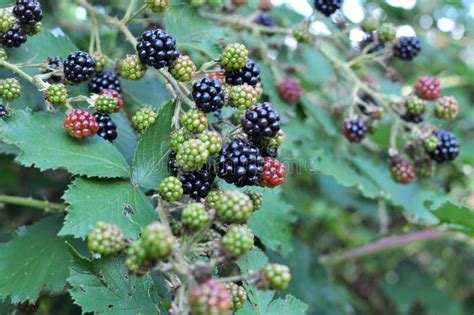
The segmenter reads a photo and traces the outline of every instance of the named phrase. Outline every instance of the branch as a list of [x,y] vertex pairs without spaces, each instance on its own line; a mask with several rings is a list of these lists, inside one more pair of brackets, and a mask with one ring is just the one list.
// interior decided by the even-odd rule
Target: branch
[[36,199],[31,198],[12,196],[4,195],[0,195],[0,203],[16,205],[29,207],[42,209],[46,212],[63,212],[65,209],[65,205],[61,204],[51,203],[48,201],[34,200]]

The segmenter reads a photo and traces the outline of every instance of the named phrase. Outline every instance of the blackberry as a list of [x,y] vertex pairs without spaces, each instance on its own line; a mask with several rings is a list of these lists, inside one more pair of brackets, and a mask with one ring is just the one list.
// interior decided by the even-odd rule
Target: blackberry
[[123,100],[120,93],[114,90],[108,89],[104,89],[106,90],[102,90],[100,93],[101,96],[112,96],[117,102],[117,104],[114,110],[114,112],[118,112],[123,108],[124,104]]
[[385,44],[383,43],[379,43],[377,38],[374,33],[370,32],[371,33],[366,33],[363,40],[360,44],[360,50],[363,50],[370,45],[373,46],[367,51],[370,55],[370,53],[374,53],[379,51],[385,48]]
[[278,264],[267,264],[260,272],[260,279],[256,286],[259,288],[277,290],[283,290],[287,289],[291,280],[291,276],[289,268],[287,266]]
[[198,109],[190,109],[180,117],[181,122],[184,127],[188,132],[193,133],[200,133],[207,129],[208,125],[208,120],[205,113],[202,111]]
[[279,131],[281,126],[279,113],[273,106],[270,102],[266,102],[264,103],[258,103],[249,108],[245,113],[244,119],[243,117],[241,123],[244,133],[246,133],[251,140],[257,142],[265,137],[272,137],[276,136]]
[[366,122],[364,119],[356,117],[357,118],[350,118],[345,120],[343,126],[343,133],[344,135],[350,142],[357,143],[361,142],[366,136],[368,132],[368,127]]
[[19,81],[17,79],[13,78],[6,78],[8,79],[1,80],[0,83],[0,97],[7,101],[13,101],[22,96],[22,88]]
[[220,152],[222,148],[222,144],[223,140],[221,135],[217,132],[213,131],[205,131],[199,135],[199,139],[206,145],[207,150],[208,150],[210,155],[212,155],[216,154]]
[[334,13],[339,9],[341,8],[342,0],[314,0],[314,5],[316,9],[317,10],[323,14],[328,17]]
[[263,194],[258,192],[250,191],[245,192],[245,194],[252,200],[253,204],[253,211],[257,211],[257,210],[261,209],[261,208],[263,204]]
[[419,115],[423,114],[426,110],[426,102],[422,99],[418,97],[413,95],[413,96],[408,97],[405,103],[405,107],[407,112],[414,115]]
[[261,13],[254,19],[254,23],[260,25],[267,27],[275,27],[276,25],[276,23],[272,16],[266,13]]
[[173,61],[179,57],[179,53],[176,49],[176,40],[166,32],[160,29],[145,31],[139,39],[136,47],[140,60],[145,64],[158,69],[171,65]]
[[191,139],[183,143],[183,144],[179,149],[176,156],[176,160],[181,169],[186,172],[191,172],[199,169],[204,166],[209,156],[209,152],[203,142],[197,139]]
[[383,113],[383,108],[379,101],[375,99],[370,95],[365,93],[363,93],[359,95],[359,97],[362,102],[357,104],[358,108],[359,108],[363,115],[368,116],[371,118],[376,119],[381,118],[381,117]]
[[94,112],[94,117],[97,122],[99,126],[99,129],[97,133],[99,136],[110,142],[112,142],[116,139],[118,135],[117,132],[117,128],[115,124],[112,120],[109,114],[97,112],[95,114]]
[[101,73],[99,72],[103,72],[108,62],[108,61],[106,57],[103,53],[96,51],[91,54],[92,58],[96,61],[96,72]]
[[407,112],[407,113],[404,114],[400,116],[403,121],[404,119],[404,121],[416,124],[418,124],[424,121],[424,119],[422,115],[415,115]]
[[434,134],[437,137],[438,141],[436,149],[428,153],[431,159],[439,163],[451,161],[455,159],[459,154],[460,150],[460,146],[459,142],[453,133],[441,129],[435,131]]
[[96,109],[99,112],[106,113],[110,114],[113,113],[118,105],[118,102],[116,98],[115,98],[111,95],[98,95],[95,99],[94,105]]
[[441,82],[437,77],[433,76],[423,76],[419,78],[418,77],[417,82],[415,87],[416,93],[419,97],[425,100],[435,100],[439,98],[441,94]]
[[209,193],[216,177],[214,166],[210,162],[200,169],[196,171],[179,175],[179,179],[182,184],[184,193],[185,195],[189,195],[192,199],[199,200],[206,197]]
[[[211,191],[210,191],[207,197],[207,201],[208,205],[212,208],[215,208],[223,192],[220,190],[213,190]],[[253,201],[252,197],[249,194],[249,196],[252,200]],[[254,206],[255,208],[255,205]]]
[[243,68],[247,64],[248,58],[249,53],[246,47],[242,44],[238,43],[228,44],[224,49],[220,56],[220,65],[226,70],[237,70]]
[[424,159],[415,162],[416,175],[420,178],[429,178],[435,175],[436,167],[435,162],[429,159]]
[[414,59],[418,55],[421,50],[421,45],[419,39],[415,36],[408,37],[403,36],[394,44],[393,48],[394,56],[400,59],[407,61]]
[[171,233],[164,225],[159,222],[154,222],[147,226],[143,232],[141,240],[147,256],[150,259],[159,259],[167,257],[171,252],[175,241]]
[[232,296],[231,309],[235,312],[236,312],[243,307],[247,300],[247,296],[246,292],[244,288],[232,282],[226,282],[225,286],[227,290],[231,295]]
[[159,191],[163,199],[169,202],[177,201],[181,199],[183,195],[183,191],[182,184],[179,180],[179,179],[173,176],[170,176],[166,178],[160,183],[159,190]]
[[385,23],[379,27],[378,32],[378,37],[379,39],[382,43],[391,42],[396,38],[396,32],[397,32],[396,28],[393,24]]
[[223,222],[230,223],[238,223],[245,222],[251,215],[253,211],[253,203],[251,199],[247,195],[242,192],[238,190],[232,191],[226,191],[222,193],[216,205],[216,211],[217,215]]
[[66,80],[67,80],[74,84],[78,84],[87,80],[94,74],[96,67],[96,61],[86,52],[78,51],[69,54],[67,58],[64,62],[64,73]]
[[189,203],[184,209],[181,215],[181,220],[183,224],[192,230],[198,230],[204,227],[209,221],[210,217],[203,204],[199,203]]
[[160,13],[164,12],[169,9],[170,4],[170,0],[146,0],[146,3],[151,10],[156,13]]
[[180,170],[178,163],[177,165],[176,157],[177,153],[174,151],[170,151],[169,155],[168,156],[168,170],[171,175],[176,176],[179,174]]
[[209,78],[205,78],[200,81],[196,82],[193,86],[193,90],[192,94],[197,107],[206,113],[212,112],[216,111],[220,109],[224,106],[224,91],[222,87],[222,82],[219,80],[212,80]]
[[70,113],[66,118],[63,125],[64,128],[72,137],[80,139],[97,134],[99,126],[93,115],[89,112],[84,110],[76,109]]
[[257,103],[258,95],[256,88],[247,84],[236,86],[231,86],[227,91],[227,96],[226,98],[230,106],[231,106],[240,110],[246,110]]
[[120,61],[117,66],[117,71],[122,78],[129,80],[135,80],[133,81],[139,80],[145,76],[147,69],[146,65],[142,63],[138,55],[128,55],[125,59]]
[[232,298],[230,294],[226,289],[224,285],[211,279],[193,288],[191,294],[189,302],[191,309],[191,314],[196,315],[227,315],[232,303]]
[[191,138],[191,134],[184,128],[180,128],[180,129],[172,131],[169,138],[170,146],[171,150],[176,151],[178,151],[180,147],[183,143]]
[[119,78],[116,74],[111,72],[106,71],[95,74],[92,76],[88,85],[89,92],[98,94],[106,89],[114,90],[121,93],[121,86]]
[[253,247],[254,243],[254,235],[250,229],[245,225],[232,225],[222,239],[222,246],[224,250],[226,256],[233,257],[239,257],[246,254]]
[[286,169],[284,164],[277,160],[270,157],[265,157],[264,160],[263,172],[260,179],[259,184],[260,186],[272,188],[283,184],[285,180]]
[[49,87],[45,92],[45,98],[51,103],[57,105],[61,105],[66,103],[68,96],[68,92],[64,84],[54,84],[49,86]]
[[15,22],[15,18],[12,13],[6,10],[1,10],[0,13],[0,33],[2,33],[6,32],[14,26]]
[[27,37],[22,27],[13,26],[15,27],[10,28],[7,32],[3,33],[1,37],[1,44],[6,47],[11,48],[15,47],[17,48],[19,47],[27,41]]
[[[56,56],[51,56],[53,57],[48,57],[45,63],[49,69],[42,69],[42,73],[44,74],[49,73],[53,71],[58,69],[62,69],[64,65],[64,60],[62,57]],[[64,77],[62,73],[56,73],[58,74],[54,74],[49,78],[53,81],[58,83],[62,81]]]
[[373,17],[369,16],[362,21],[361,27],[364,32],[368,32],[369,33],[373,32],[377,30],[379,26],[379,21]]
[[8,56],[6,50],[4,48],[0,47],[0,61],[6,61],[8,60]]
[[434,111],[437,118],[448,120],[452,120],[456,118],[458,116],[459,112],[459,107],[458,102],[456,98],[452,96],[445,96],[440,98],[439,98],[436,103],[435,109]]
[[142,241],[141,240],[137,240],[130,245],[127,251],[125,262],[125,265],[129,273],[141,276],[146,275],[147,271],[150,264],[147,258],[147,253]]
[[261,71],[259,67],[253,59],[249,59],[244,67],[240,69],[232,71],[225,71],[225,80],[227,84],[232,85],[241,85],[246,83],[252,86],[256,86],[261,80],[260,73],[261,75]]
[[96,253],[102,255],[110,255],[115,254],[121,251],[125,246],[125,238],[120,228],[116,225],[100,221],[99,220],[88,236],[88,247],[91,252]]
[[141,133],[143,133],[148,127],[154,123],[158,115],[158,114],[153,107],[149,106],[145,106],[138,110],[132,118],[132,122],[136,129]]
[[9,113],[9,112],[6,107],[2,104],[0,104],[0,118],[3,117],[7,116]]
[[299,100],[302,94],[300,82],[299,80],[293,77],[287,77],[282,81],[278,84],[277,88],[282,98],[289,103],[297,103]]
[[293,30],[292,34],[295,39],[298,43],[310,43],[313,41],[313,37],[309,30],[307,23],[304,23],[299,25]]
[[189,82],[195,77],[196,73],[196,66],[190,57],[186,55],[182,55],[176,59],[171,65],[169,70],[172,76],[177,80],[181,82]]
[[402,184],[407,185],[413,182],[416,178],[416,171],[414,165],[413,165],[409,162],[405,160],[401,160],[399,157],[395,157],[391,163],[391,174],[393,179],[397,182]]
[[19,23],[24,26],[33,26],[38,23],[43,19],[43,13],[41,5],[38,1],[34,0],[17,0],[16,5],[13,9],[13,13],[17,18]]
[[220,153],[217,160],[217,173],[219,177],[224,179],[228,183],[233,183],[238,187],[242,187],[248,185],[256,185],[258,182],[263,171],[263,159],[257,146],[239,139],[235,139],[226,146]]

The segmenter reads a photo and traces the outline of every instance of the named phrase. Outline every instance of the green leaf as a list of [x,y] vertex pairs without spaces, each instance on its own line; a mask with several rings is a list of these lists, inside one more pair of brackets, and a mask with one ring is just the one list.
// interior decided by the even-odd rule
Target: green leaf
[[149,127],[146,131],[138,145],[135,155],[133,166],[132,178],[134,183],[143,187],[153,189],[158,189],[160,182],[168,175],[167,166],[167,159],[169,148],[169,135],[171,131],[171,125],[174,111],[174,107],[172,103],[167,103],[160,111],[154,124]]
[[122,88],[125,100],[135,103],[143,105],[150,105],[158,109],[162,106],[161,105],[170,100],[171,96],[163,83],[157,79],[157,72],[150,70],[149,71],[146,76],[142,79],[138,81],[122,80],[121,81]]
[[[276,292],[268,290],[258,290],[255,286],[251,285],[247,282],[244,282],[244,286],[246,290],[248,298],[247,302],[242,309],[235,314],[240,315],[306,315],[307,305],[290,295],[288,295],[283,299],[272,300]],[[243,274],[247,274],[248,272],[258,270],[265,266],[269,261],[262,251],[255,247],[251,251],[239,261],[238,264]]]
[[17,146],[22,151],[15,160],[25,166],[35,166],[42,170],[64,168],[72,173],[90,177],[105,177],[109,178],[120,177],[129,177],[130,169],[125,159],[113,145],[99,137],[78,140],[71,137],[62,129],[63,121],[62,115],[53,115],[45,112],[33,113],[22,111],[18,111],[7,121],[0,120],[0,138],[3,142]]
[[72,235],[79,238],[85,238],[92,227],[100,220],[118,225],[122,230],[126,237],[135,239],[143,226],[148,224],[156,219],[152,204],[142,191],[127,181],[113,180],[102,180],[78,178],[73,183],[63,197],[68,206],[66,210],[68,213],[65,220],[64,227],[60,230],[60,235]]
[[115,142],[117,148],[123,155],[131,166],[133,162],[133,158],[136,147],[138,142],[138,138],[129,121],[125,113],[122,110],[120,113],[113,115],[112,119],[116,123],[117,127],[118,136]]
[[452,224],[454,228],[460,226],[467,229],[470,233],[474,233],[474,211],[467,207],[456,204],[452,202],[448,202],[436,208],[432,208],[432,202],[428,200],[425,204],[432,209],[433,214],[443,223],[447,223]]
[[159,306],[159,296],[150,275],[139,277],[128,275],[127,271],[124,266],[124,262],[123,258],[115,257],[91,261],[74,253],[74,262],[71,268],[71,275],[68,281],[72,286],[69,291],[76,304],[81,305],[83,313],[89,312],[99,314],[127,315],[132,314],[157,314]]
[[57,291],[62,290],[69,275],[69,266],[71,258],[67,247],[64,241],[56,235],[60,228],[62,222],[61,218],[55,217],[49,217],[43,219],[33,225],[20,230],[20,234],[9,242],[0,246],[0,294],[0,298],[4,299],[9,295],[14,303],[26,300],[34,302],[38,298],[40,291],[44,288],[53,291]]
[[292,206],[284,201],[282,197],[282,191],[281,187],[276,189],[267,189],[264,193],[264,200],[262,208],[254,213],[249,220],[248,224],[254,233],[262,242],[266,247],[272,250],[279,251],[285,255],[288,255],[292,250],[292,224],[296,219],[292,213]]

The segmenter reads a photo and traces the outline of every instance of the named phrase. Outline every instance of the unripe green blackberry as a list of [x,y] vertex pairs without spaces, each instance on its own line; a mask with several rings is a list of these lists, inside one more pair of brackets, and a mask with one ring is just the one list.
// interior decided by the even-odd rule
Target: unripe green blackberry
[[409,97],[406,101],[405,105],[407,112],[413,115],[419,115],[423,114],[426,110],[426,102],[422,99],[414,95]]
[[207,129],[208,124],[208,120],[205,113],[202,111],[198,109],[192,109],[187,112],[181,116],[181,121],[183,125],[186,129],[187,130],[192,133],[200,133]]
[[1,47],[0,48],[0,61],[7,61],[8,59],[8,55],[5,49]]
[[237,110],[230,116],[231,123],[237,126],[241,124],[241,120],[245,117],[245,111],[243,110]]
[[438,118],[446,120],[452,120],[456,118],[458,116],[459,112],[459,108],[458,103],[456,98],[452,96],[445,96],[440,98],[439,98],[436,103],[435,110],[435,116]]
[[148,267],[147,254],[144,246],[141,240],[137,240],[131,244],[127,251],[125,262],[125,265],[129,273],[137,275],[142,275],[146,274]]
[[206,0],[189,0],[190,5],[193,7],[194,7],[198,8],[203,6],[206,2]]
[[184,128],[180,128],[182,129],[174,130],[170,135],[170,146],[171,150],[177,152],[184,142],[190,139],[191,137],[190,133]]
[[197,139],[190,139],[182,144],[178,151],[176,156],[176,160],[181,169],[186,172],[191,172],[201,168],[206,162],[209,156],[209,152],[203,142]]
[[196,73],[196,67],[194,63],[188,55],[182,55],[173,62],[169,68],[169,71],[174,78],[178,81],[183,82],[189,82],[195,77]]
[[313,40],[313,38],[309,30],[308,24],[305,23],[300,25],[293,30],[293,36],[297,42],[302,43],[311,43]]
[[246,110],[257,103],[257,92],[255,88],[247,84],[236,86],[232,86],[226,91],[228,95],[228,104],[231,106],[240,110]]
[[155,122],[157,116],[157,112],[151,107],[147,106],[142,108],[138,111],[135,114],[132,118],[132,121],[136,129],[141,133],[142,133],[151,125]]
[[15,22],[15,17],[12,13],[12,12],[5,10],[0,10],[0,33],[5,33],[12,28]]
[[376,18],[369,16],[362,21],[361,26],[362,30],[365,32],[370,33],[376,31],[379,26],[379,22]]
[[220,56],[220,65],[225,69],[229,71],[236,70],[244,68],[248,60],[248,55],[249,53],[246,47],[243,44],[237,43],[227,45]]
[[170,253],[173,247],[174,243],[174,239],[172,235],[165,226],[158,222],[154,222],[147,226],[144,231],[141,239],[144,249],[145,247],[146,256],[150,259],[161,259],[167,257]]
[[116,225],[103,222],[99,220],[88,236],[88,247],[91,252],[103,255],[110,255],[115,254],[121,251],[125,246],[124,240],[125,240],[124,236],[120,228]]
[[431,136],[423,140],[423,145],[426,151],[428,152],[432,152],[436,150],[438,145],[438,139],[436,135],[431,135]]
[[189,203],[184,209],[182,213],[181,218],[182,223],[188,227],[192,230],[198,230],[205,226],[209,221],[209,214],[206,210],[203,204],[199,203]]
[[47,90],[45,95],[47,100],[48,101],[53,104],[57,105],[61,105],[66,103],[68,96],[68,92],[64,84],[52,84]]
[[111,95],[105,94],[101,95],[98,95],[95,101],[95,107],[98,112],[110,114],[114,112],[118,104],[118,102],[116,98]]
[[180,237],[182,234],[182,225],[180,221],[174,219],[170,221],[170,226],[172,234],[176,237]]
[[23,27],[23,29],[26,35],[31,36],[33,36],[40,33],[42,29],[42,24],[43,23],[39,22],[34,25],[28,25]]
[[283,143],[284,141],[284,137],[285,135],[283,130],[281,129],[280,129],[275,137],[264,137],[259,145],[260,146],[275,149],[279,148]]
[[102,53],[98,51],[91,53],[92,58],[96,61],[96,72],[100,73],[101,72],[104,70],[108,62],[106,56]]
[[179,179],[173,176],[172,176],[165,178],[161,183],[159,189],[160,194],[165,201],[171,202],[180,200],[183,196],[183,189],[182,184]]
[[287,289],[291,280],[291,274],[289,269],[287,266],[278,264],[267,264],[260,272],[260,280],[257,285],[260,288],[264,289],[279,290],[283,290]]
[[261,209],[261,208],[263,204],[263,194],[258,192],[250,191],[248,191],[244,193],[248,196],[249,196],[252,201],[253,205],[253,211],[257,211],[257,210]]
[[208,204],[211,208],[215,208],[223,192],[220,190],[214,190],[210,191],[206,199]]
[[396,27],[393,24],[385,23],[379,27],[378,32],[379,39],[382,43],[391,42],[396,38],[397,31]]
[[253,247],[254,243],[254,235],[250,229],[245,225],[232,225],[222,239],[222,245],[226,256],[235,257],[240,257],[248,252]]
[[7,101],[13,101],[21,96],[22,92],[21,86],[19,81],[17,79],[11,78],[6,78],[8,79],[1,80],[0,83],[0,97]]
[[423,159],[425,160],[420,160],[415,162],[416,176],[420,178],[429,178],[435,176],[436,166],[435,162],[430,159]]
[[142,63],[138,55],[128,55],[125,59],[119,62],[117,69],[118,74],[125,79],[132,80],[139,80],[145,76],[147,69],[146,65]]
[[204,143],[211,156],[220,152],[222,148],[223,140],[221,136],[218,132],[212,131],[205,131],[199,135],[199,139]]
[[230,308],[232,297],[223,284],[219,283],[212,279],[211,279],[193,288],[189,300],[189,304],[191,308],[191,315],[228,315]]
[[164,12],[169,9],[170,3],[170,1],[168,0],[146,0],[146,3],[151,10],[156,13],[160,13]]
[[247,296],[246,292],[244,288],[232,282],[226,282],[225,286],[227,290],[231,295],[232,296],[231,309],[234,312],[236,312],[243,307],[247,300]]
[[217,203],[216,208],[217,214],[219,218],[223,221],[227,223],[238,223],[245,222],[249,218],[253,211],[253,205],[252,201],[249,196],[237,190],[227,191],[223,192]]

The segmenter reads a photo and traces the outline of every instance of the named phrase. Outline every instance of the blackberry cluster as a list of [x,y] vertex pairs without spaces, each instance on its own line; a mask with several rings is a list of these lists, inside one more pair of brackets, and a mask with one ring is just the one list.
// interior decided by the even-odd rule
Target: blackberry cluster
[[233,183],[238,187],[242,187],[248,185],[256,185],[258,182],[263,171],[263,159],[257,146],[239,139],[235,139],[222,149],[218,157],[217,164],[217,173],[219,177],[224,179],[228,183]]
[[414,59],[418,55],[421,50],[421,45],[419,39],[414,36],[409,37],[403,36],[394,44],[393,48],[394,56],[400,59],[407,61]]
[[339,9],[341,8],[342,0],[315,0],[314,3],[315,8],[326,16],[328,17],[334,13]]
[[[54,70],[63,68],[64,64],[64,60],[62,57],[56,56],[49,56],[45,62],[48,67]],[[62,81],[63,79],[63,75],[58,73],[59,74],[55,74],[50,77],[51,80],[58,83]],[[52,71],[48,69],[44,69],[43,71],[42,69],[42,73],[46,74],[51,72]]]
[[207,113],[216,111],[220,109],[224,106],[224,91],[222,87],[222,82],[219,80],[212,80],[209,78],[205,78],[200,81],[196,82],[193,86],[192,94],[198,108]]
[[155,29],[153,30],[145,31],[139,39],[136,47],[140,60],[145,64],[158,69],[171,65],[173,61],[179,57],[179,53],[176,48],[176,40],[166,32],[160,29]]
[[254,23],[256,23],[256,24],[268,27],[275,27],[276,25],[276,23],[274,19],[269,14],[265,13],[261,13],[254,19]]
[[0,117],[3,117],[8,115],[8,111],[3,104],[0,104]]
[[107,89],[116,91],[121,93],[121,86],[119,78],[115,73],[105,71],[93,75],[88,85],[89,92],[98,94]]
[[256,86],[261,80],[260,75],[261,71],[259,67],[253,59],[249,59],[245,66],[240,69],[232,71],[227,71],[225,74],[225,80],[227,84],[234,85],[241,85],[246,83],[252,86]]
[[66,80],[70,81],[71,83],[78,84],[89,79],[94,73],[96,68],[96,61],[86,52],[78,51],[69,54],[67,58],[64,62],[64,73]]
[[15,47],[19,47],[27,41],[27,37],[22,27],[13,26],[15,27],[10,28],[7,32],[3,33],[1,37],[1,44],[6,47],[11,48]]
[[455,159],[459,154],[460,150],[460,146],[459,142],[453,133],[443,130],[438,130],[434,132],[434,136],[436,136],[437,140],[437,147],[432,151],[428,153],[431,159],[439,163],[451,161]]
[[273,137],[277,134],[281,127],[280,118],[278,111],[274,109],[272,104],[268,102],[263,103],[259,103],[249,108],[246,112],[244,118],[242,118],[241,123],[243,130],[249,137],[253,141],[258,142],[264,137]]
[[33,26],[40,22],[43,18],[43,13],[41,5],[38,1],[34,0],[17,0],[15,5],[13,9],[13,13],[17,18],[19,23],[23,26]]
[[94,112],[94,117],[97,122],[99,126],[99,129],[97,133],[99,136],[110,142],[113,142],[117,137],[118,136],[117,131],[117,127],[108,114],[104,113],[96,112],[95,114]]
[[365,120],[361,118],[354,118],[352,119],[347,119],[344,121],[343,128],[343,133],[345,136],[350,142],[357,143],[361,142],[366,136],[368,132],[368,128],[367,124]]

